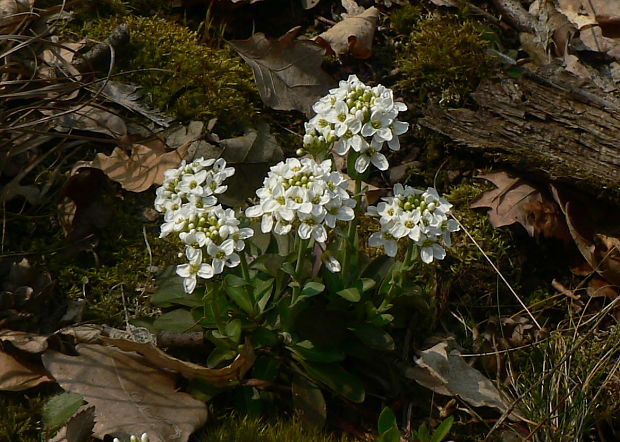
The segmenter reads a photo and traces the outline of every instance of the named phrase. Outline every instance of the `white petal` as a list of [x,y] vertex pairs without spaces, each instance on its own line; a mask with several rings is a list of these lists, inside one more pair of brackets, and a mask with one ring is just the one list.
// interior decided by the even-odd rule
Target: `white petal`
[[197,283],[196,278],[194,275],[184,278],[183,283],[183,284],[185,292],[189,294],[193,292],[195,288]]
[[257,217],[263,215],[263,210],[260,204],[255,206],[252,206],[247,208],[245,212],[246,217],[252,218]]
[[272,215],[268,214],[264,214],[262,218],[261,223],[261,230],[264,234],[265,233],[271,232],[273,225],[273,219]]
[[420,256],[423,262],[428,264],[432,262],[433,260],[433,248],[431,247],[423,247],[420,252]]
[[365,172],[368,167],[370,163],[370,159],[365,155],[360,155],[356,160],[355,165],[355,169],[358,173],[362,173]]
[[389,164],[386,158],[383,154],[379,153],[377,153],[371,157],[371,161],[374,166],[378,169],[383,171],[388,169],[389,168]]

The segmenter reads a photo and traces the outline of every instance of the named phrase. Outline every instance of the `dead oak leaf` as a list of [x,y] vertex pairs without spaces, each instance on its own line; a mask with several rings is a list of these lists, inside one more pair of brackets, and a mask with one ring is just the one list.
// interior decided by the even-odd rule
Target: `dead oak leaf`
[[496,228],[517,223],[521,224],[526,230],[530,236],[535,237],[542,235],[546,237],[566,238],[566,228],[561,216],[558,216],[559,209],[553,201],[542,195],[539,190],[520,178],[511,176],[503,171],[477,176],[493,183],[497,188],[486,192],[476,201],[471,204],[471,208],[489,207],[488,214],[490,223]]
[[205,423],[207,416],[207,410],[205,404],[193,398],[189,394],[177,391],[175,380],[167,373],[148,364],[142,356],[121,351],[113,347],[89,344],[78,344],[76,348],[80,356],[69,356],[57,352],[49,351],[43,355],[43,363],[64,390],[81,394],[87,402],[95,407],[95,426],[93,430],[95,436],[103,439],[106,434],[125,440],[132,434],[148,433],[151,442],[187,441],[190,434]]
[[362,14],[348,17],[335,25],[327,31],[322,33],[315,39],[317,43],[326,48],[330,52],[339,56],[349,53],[355,58],[362,59],[369,58],[372,54],[372,44],[375,30],[377,26],[379,15],[378,10],[374,7],[366,9]]
[[3,351],[0,345],[0,391],[22,391],[53,380],[40,365],[31,364],[20,360],[13,355]]
[[310,40],[300,40],[296,38],[301,28],[299,26],[289,30],[286,34],[275,40],[270,40],[262,33],[257,33],[247,40],[236,40],[228,42],[250,66],[253,71],[255,79],[261,98],[266,105],[277,110],[299,110],[308,116],[312,114],[312,105],[330,89],[334,83],[332,78],[320,68],[325,50],[320,45]]
[[48,337],[29,332],[10,330],[0,330],[0,341],[10,342],[14,347],[29,353],[43,353],[48,347]]
[[88,167],[100,169],[112,180],[118,182],[126,191],[139,192],[147,190],[154,184],[161,185],[164,180],[164,173],[167,169],[176,168],[184,157],[190,145],[186,144],[170,152],[165,152],[162,140],[155,140],[149,143],[131,145],[130,154],[120,147],[115,148],[109,156],[99,152]]

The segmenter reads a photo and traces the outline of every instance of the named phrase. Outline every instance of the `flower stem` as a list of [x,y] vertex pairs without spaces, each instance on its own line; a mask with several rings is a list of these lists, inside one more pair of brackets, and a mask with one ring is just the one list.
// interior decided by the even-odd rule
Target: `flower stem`
[[306,242],[301,238],[297,234],[295,242],[295,245],[297,253],[296,257],[295,274],[294,276],[297,281],[298,285],[293,287],[292,299],[297,299],[301,291],[300,277],[301,265],[303,257],[303,252],[306,247]]
[[362,186],[362,179],[358,176],[355,180],[355,192],[354,197],[356,201],[355,215],[349,224],[347,234],[347,238],[344,250],[344,257],[342,265],[342,274],[346,279],[349,269],[349,261],[353,255],[353,254],[357,252],[356,244],[354,244],[356,231],[358,220],[361,210],[362,194],[361,190]]
[[213,312],[215,322],[218,330],[221,335],[225,335],[225,327],[221,319],[221,313],[217,301],[216,297],[217,293],[217,289],[210,290],[207,284],[205,297],[208,297],[211,304],[211,308]]

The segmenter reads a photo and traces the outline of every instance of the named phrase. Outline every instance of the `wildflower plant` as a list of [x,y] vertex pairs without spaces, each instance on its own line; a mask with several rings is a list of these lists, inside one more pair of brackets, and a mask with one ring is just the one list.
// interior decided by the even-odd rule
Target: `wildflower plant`
[[[205,362],[211,367],[220,367],[235,358],[243,345],[252,345],[258,356],[251,377],[288,383],[321,396],[323,390],[355,402],[363,402],[369,375],[359,368],[367,364],[387,372],[372,375],[389,379],[390,364],[376,364],[377,355],[387,355],[394,350],[394,305],[400,298],[412,295],[406,276],[416,265],[443,259],[451,243],[450,234],[458,230],[457,222],[448,218],[451,205],[432,188],[420,190],[396,183],[392,195],[365,209],[362,180],[370,164],[384,171],[389,165],[381,149],[400,149],[399,137],[409,126],[396,118],[407,106],[394,100],[392,91],[382,86],[368,87],[352,75],[315,104],[316,115],[307,124],[300,158],[289,158],[271,167],[252,204],[243,212],[221,207],[217,197],[226,190],[225,180],[235,172],[221,159],[196,159],[166,172],[164,184],[157,190],[156,209],[164,214],[161,236],[176,235],[183,248],[184,262],[176,267],[176,275],[181,277],[185,297],[170,291],[170,283],[162,284],[163,292],[154,294],[152,302],[165,308],[177,305],[192,311],[188,328],[199,324],[214,347]],[[357,226],[364,215],[377,222],[377,231],[370,236],[368,246],[382,248],[386,255],[370,258],[361,244]],[[274,393],[247,386],[241,388],[241,408],[274,403]],[[348,173],[355,179],[354,192],[350,194],[349,177],[336,170],[331,155],[347,155]],[[213,390],[194,382],[189,387],[197,394],[213,396]],[[172,310],[168,318],[188,317]]]

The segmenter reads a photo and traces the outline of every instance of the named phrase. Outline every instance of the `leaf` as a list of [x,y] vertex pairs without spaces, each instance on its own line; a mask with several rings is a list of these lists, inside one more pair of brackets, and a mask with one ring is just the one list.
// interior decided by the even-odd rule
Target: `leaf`
[[294,307],[298,303],[303,299],[315,296],[321,293],[325,290],[325,285],[321,283],[317,282],[309,281],[311,282],[306,283],[302,289],[299,295],[296,299],[291,300],[290,308]]
[[82,395],[75,393],[65,392],[55,396],[48,400],[43,408],[42,413],[46,428],[48,432],[54,432],[61,427],[65,425],[70,418],[75,415],[84,402]]
[[350,287],[352,288],[347,288],[336,292],[336,294],[347,300],[351,302],[358,302],[361,298],[361,290],[355,287]]
[[369,324],[362,324],[352,329],[355,334],[364,344],[373,349],[384,351],[391,351],[395,348],[393,339],[387,332],[380,328]]
[[[89,105],[79,105],[62,112],[58,117],[53,118],[53,121],[56,125],[55,129],[62,132],[68,132],[72,130],[79,130],[103,134],[118,139],[127,135],[127,128],[123,119],[102,107]],[[56,111],[40,111],[49,117],[59,113]]]
[[262,33],[257,33],[247,40],[237,40],[228,42],[252,68],[257,86],[262,100],[268,106],[277,110],[299,110],[308,116],[312,115],[312,106],[318,99],[326,94],[334,82],[330,76],[321,69],[322,58],[324,54],[324,48],[312,41],[295,39],[301,28],[295,27],[276,40],[270,40]]
[[190,145],[186,144],[170,152],[166,152],[162,140],[155,140],[148,143],[131,145],[130,155],[123,149],[117,146],[109,156],[102,153],[97,154],[92,162],[85,163],[84,166],[100,169],[112,180],[118,182],[126,191],[139,192],[147,190],[154,184],[161,185],[164,179],[164,172],[168,169],[177,167],[186,154]]
[[78,344],[76,348],[80,356],[69,356],[57,352],[49,351],[42,356],[46,367],[54,376],[64,390],[81,394],[87,402],[95,407],[95,420],[94,435],[102,439],[106,434],[126,440],[132,434],[148,433],[151,442],[167,442],[171,440],[186,441],[191,433],[205,423],[207,416],[207,410],[205,404],[193,398],[189,394],[177,391],[175,380],[160,369],[149,366],[143,357],[106,346],[87,344]]
[[324,427],[326,419],[326,405],[325,400],[321,391],[313,382],[298,373],[294,373],[291,388],[293,401],[293,405],[303,423],[311,427],[320,429]]
[[95,422],[95,410],[93,406],[85,405],[78,409],[77,413],[69,419],[66,425],[60,429],[56,435],[52,438],[48,442],[87,442],[92,440],[92,432]]
[[565,217],[569,231],[580,252],[591,267],[595,271],[602,277],[614,285],[620,285],[620,237],[618,233],[618,212],[614,208],[604,212],[600,204],[590,205],[576,201],[566,200],[556,186],[551,186],[554,199],[559,205]]
[[0,341],[10,342],[15,348],[31,353],[42,353],[48,348],[47,338],[49,337],[27,332],[8,330],[0,330]]
[[198,307],[202,305],[202,301],[195,297],[187,295],[184,290],[182,278],[179,277],[176,273],[176,265],[171,265],[158,277],[157,281],[159,286],[151,296],[151,303],[162,308],[170,307],[175,304],[184,305],[190,307]]
[[110,80],[106,78],[107,79],[96,82],[86,87],[92,92],[98,95],[100,94],[107,99],[133,112],[135,112],[147,118],[156,124],[163,127],[168,127],[172,119],[166,116],[158,111],[150,109],[146,106],[139,102],[141,95],[138,91],[139,87]]
[[378,422],[378,426],[377,426],[379,434],[385,433],[391,428],[397,425],[396,418],[393,412],[390,408],[386,406],[383,409],[379,417]]
[[154,327],[159,330],[164,330],[176,332],[184,332],[192,330],[198,330],[196,322],[190,311],[185,309],[180,308],[163,314],[156,319],[153,324]]
[[34,0],[0,0],[0,34],[10,34],[11,28],[16,25],[18,25],[23,22],[24,17],[23,13],[31,11],[31,9],[34,3]]
[[363,59],[369,58],[372,54],[372,44],[375,30],[377,26],[379,15],[378,10],[374,7],[370,7],[360,14],[354,16],[350,16],[339,22],[327,31],[319,35],[315,40],[330,52],[339,56],[346,54],[351,54],[354,58]]
[[311,341],[305,340],[287,347],[297,356],[305,360],[324,363],[330,363],[343,361],[345,357],[344,352],[335,349],[317,348]]
[[511,176],[502,171],[478,176],[495,184],[498,188],[486,192],[476,201],[471,204],[471,208],[490,207],[488,212],[489,220],[495,228],[518,223],[524,227],[530,236],[535,237],[542,235],[567,240],[566,226],[558,207],[551,199],[542,195],[540,191],[520,178]]
[[261,184],[271,165],[276,163],[284,158],[284,153],[276,138],[270,131],[270,127],[265,121],[259,121],[256,128],[248,128],[244,136],[222,140],[218,145],[222,149],[221,157],[235,167],[235,174],[225,182],[229,189],[217,198],[223,203],[232,207],[244,204],[248,198],[255,196],[255,191]]
[[300,0],[301,2],[302,7],[307,10],[310,9],[314,8],[320,1],[321,0]]
[[199,378],[204,379],[210,382],[214,385],[223,387],[228,385],[232,382],[243,378],[252,366],[255,360],[255,356],[253,348],[249,342],[245,343],[241,351],[232,364],[226,367],[218,369],[212,369],[193,363],[185,361],[172,357],[150,343],[140,343],[122,339],[117,339],[102,337],[103,341],[126,351],[134,351],[140,354],[150,363],[159,367],[175,371],[188,378]]
[[338,394],[353,402],[360,403],[364,401],[365,395],[365,391],[363,385],[359,379],[337,364],[325,364],[307,361],[299,361],[313,379],[325,385]]
[[14,355],[4,352],[0,346],[0,391],[22,391],[39,385],[46,382],[54,381],[40,365],[20,361]]
[[444,420],[437,428],[433,434],[432,438],[430,442],[440,442],[448,435],[453,424],[454,418],[453,416],[450,416]]
[[[459,397],[474,407],[486,406],[494,408],[503,413],[508,410],[508,406],[492,382],[477,370],[468,365],[457,350],[449,351],[447,342],[441,342],[433,347],[422,352],[420,358],[416,359],[416,366],[407,368],[404,373],[406,377],[414,380],[421,385],[439,394]],[[512,419],[521,419],[514,411],[509,414]]]

